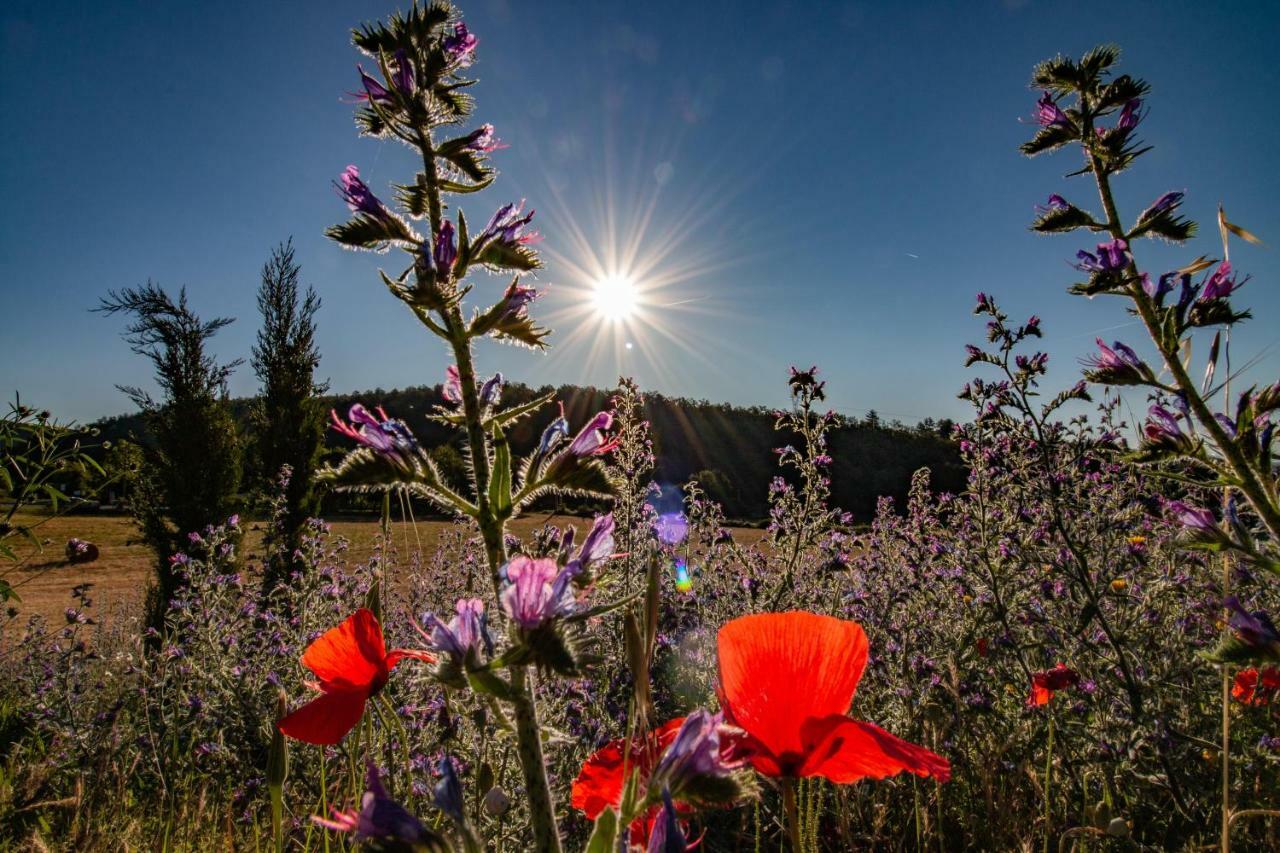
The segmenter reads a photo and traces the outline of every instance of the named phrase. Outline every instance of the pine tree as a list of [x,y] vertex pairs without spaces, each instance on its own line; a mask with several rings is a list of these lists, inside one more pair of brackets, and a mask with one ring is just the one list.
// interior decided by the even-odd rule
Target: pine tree
[[277,527],[264,572],[264,594],[288,578],[303,525],[318,509],[318,497],[312,480],[324,444],[324,412],[319,397],[328,387],[313,380],[320,357],[315,341],[315,315],[322,303],[312,287],[300,291],[300,273],[291,239],[277,246],[263,267],[257,300],[262,322],[252,354],[252,365],[261,384],[261,394],[254,411],[255,459],[260,484],[267,490],[280,488],[282,471],[288,466]]
[[108,315],[123,313],[133,317],[123,336],[134,352],[151,360],[162,396],[158,402],[139,387],[118,386],[143,410],[153,442],[145,448],[143,468],[130,499],[130,507],[147,543],[157,553],[156,584],[148,595],[148,623],[161,629],[167,607],[180,585],[171,557],[199,546],[187,536],[212,524],[222,524],[237,511],[241,469],[240,439],[227,401],[227,379],[240,361],[220,365],[206,351],[206,343],[233,319],[223,317],[203,322],[188,306],[184,287],[175,300],[150,280],[144,286],[109,292],[97,310]]

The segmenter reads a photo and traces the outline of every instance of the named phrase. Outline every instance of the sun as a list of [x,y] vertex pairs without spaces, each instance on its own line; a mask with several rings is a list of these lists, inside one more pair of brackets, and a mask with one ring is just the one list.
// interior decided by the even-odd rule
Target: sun
[[616,321],[624,320],[635,312],[638,301],[638,289],[635,282],[629,275],[614,273],[597,279],[592,285],[592,297],[596,310],[606,319]]

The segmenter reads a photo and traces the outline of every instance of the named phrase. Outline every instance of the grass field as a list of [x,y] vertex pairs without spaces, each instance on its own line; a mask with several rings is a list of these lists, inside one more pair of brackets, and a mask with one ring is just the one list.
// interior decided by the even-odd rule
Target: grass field
[[[34,525],[44,547],[38,553],[33,546],[22,554],[31,554],[17,569],[0,565],[0,576],[11,582],[21,599],[16,605],[20,616],[9,625],[22,626],[29,615],[38,614],[57,621],[71,602],[69,592],[78,584],[93,583],[93,612],[104,614],[121,608],[129,610],[140,606],[152,576],[154,556],[140,540],[130,517],[115,515],[69,515],[51,518],[27,515],[17,517],[18,524]],[[397,522],[393,524],[394,541],[402,556],[401,565],[408,563],[407,553],[417,549],[419,540],[424,553],[432,553],[440,533],[454,522],[428,520],[415,523]],[[331,521],[333,534],[349,539],[348,561],[353,565],[371,556],[379,531],[378,521],[368,518]],[[72,565],[64,557],[65,542],[74,536],[97,545],[101,556],[91,564]],[[589,521],[572,517],[539,515],[518,519],[511,524],[514,533],[522,536],[546,523],[576,523],[583,534]],[[247,523],[244,546],[250,571],[257,571],[265,524],[255,521]],[[733,530],[735,541],[746,546],[762,538],[764,530],[743,528]]]

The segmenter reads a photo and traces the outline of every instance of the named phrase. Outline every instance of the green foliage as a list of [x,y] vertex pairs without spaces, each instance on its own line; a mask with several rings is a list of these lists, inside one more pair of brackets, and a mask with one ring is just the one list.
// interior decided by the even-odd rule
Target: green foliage
[[124,336],[134,352],[151,361],[162,397],[158,402],[139,388],[120,388],[142,409],[152,441],[145,450],[145,462],[129,505],[147,543],[157,554],[157,572],[150,605],[150,624],[160,627],[168,603],[180,585],[169,558],[192,545],[186,537],[233,515],[240,505],[238,493],[241,476],[241,442],[226,394],[226,380],[240,361],[220,366],[205,349],[209,340],[232,320],[223,317],[203,322],[188,305],[184,288],[176,300],[150,281],[141,287],[109,292],[97,310],[107,315],[124,314],[132,317]]
[[[307,518],[318,513],[319,503],[312,481],[324,446],[325,410],[319,397],[327,388],[313,378],[321,357],[315,342],[315,316],[321,301],[312,288],[300,290],[300,273],[291,240],[276,247],[262,269],[258,305],[262,320],[251,362],[261,384],[261,395],[253,403],[255,486],[261,490],[273,490],[281,472],[287,465],[289,473],[284,489],[285,508],[279,532],[284,536],[282,553],[291,554],[299,548],[299,538]],[[268,591],[289,574],[290,565],[267,565],[263,585]]]

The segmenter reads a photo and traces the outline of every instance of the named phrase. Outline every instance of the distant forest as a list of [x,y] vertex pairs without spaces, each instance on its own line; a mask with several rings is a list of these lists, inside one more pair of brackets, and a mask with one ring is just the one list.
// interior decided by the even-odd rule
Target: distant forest
[[[786,444],[791,438],[774,430],[774,412],[764,407],[743,407],[645,393],[645,414],[651,424],[657,463],[655,481],[676,488],[696,477],[710,495],[721,503],[730,519],[753,522],[766,517],[768,484],[778,473],[774,448]],[[927,419],[913,427],[881,420],[873,411],[863,418],[847,417],[829,435],[833,503],[854,514],[855,521],[870,521],[879,496],[892,496],[902,507],[913,470],[930,467],[934,490],[955,492],[963,488],[966,473],[951,435],[952,421]],[[464,476],[460,435],[424,416],[443,402],[438,385],[325,396],[324,403],[344,415],[353,402],[382,406],[390,416],[404,419],[448,476],[458,480]],[[600,409],[607,408],[613,392],[590,387],[566,386],[555,389],[574,430]],[[96,424],[105,440],[149,442],[141,414],[105,418]],[[515,451],[522,453],[529,451],[558,410],[551,404],[534,416],[519,423],[507,434]],[[550,386],[534,389],[517,383],[504,387],[503,403],[522,403],[553,390]],[[363,508],[369,499],[330,495],[324,507],[328,513]],[[232,400],[232,410],[247,434],[252,397]],[[351,443],[330,430],[326,440],[335,457]],[[246,472],[246,483],[269,483],[263,472]]]

